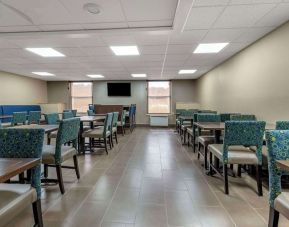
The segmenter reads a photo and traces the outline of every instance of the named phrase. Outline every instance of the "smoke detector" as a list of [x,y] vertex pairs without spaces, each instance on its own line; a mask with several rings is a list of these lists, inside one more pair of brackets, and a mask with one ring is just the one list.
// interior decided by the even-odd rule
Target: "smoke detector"
[[83,9],[89,13],[94,14],[100,14],[101,10],[100,6],[94,3],[87,3],[83,5]]

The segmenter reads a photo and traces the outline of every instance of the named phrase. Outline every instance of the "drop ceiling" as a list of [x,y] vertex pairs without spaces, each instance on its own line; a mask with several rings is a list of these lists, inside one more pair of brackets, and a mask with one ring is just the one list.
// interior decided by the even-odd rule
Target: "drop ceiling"
[[[289,0],[145,0],[80,0],[76,1],[66,0],[1,0],[0,5],[0,70],[45,80],[89,80],[87,74],[102,74],[105,80],[132,80],[131,74],[147,74],[147,79],[157,80],[162,79],[196,79],[202,75],[282,24],[289,20]],[[217,54],[192,54],[199,43],[210,43],[212,42],[229,42],[229,45]],[[44,58],[29,52],[24,49],[35,47],[51,47],[67,56],[62,58]],[[140,56],[115,56],[109,47],[118,45],[138,45]],[[96,3],[100,9],[100,14],[90,14],[82,8],[87,3]],[[178,71],[182,69],[197,69],[197,73],[191,74],[179,75]],[[41,77],[31,72],[47,72],[57,75],[54,77]]]

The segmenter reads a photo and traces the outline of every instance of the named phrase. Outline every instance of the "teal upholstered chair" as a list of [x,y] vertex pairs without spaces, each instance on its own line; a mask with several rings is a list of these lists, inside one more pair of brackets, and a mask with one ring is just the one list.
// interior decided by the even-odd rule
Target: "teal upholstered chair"
[[93,116],[94,114],[93,110],[87,110],[87,115],[89,116]]
[[[41,168],[40,164],[31,169],[30,179],[31,185],[23,184],[0,184],[0,212],[1,226],[5,225],[14,218],[30,204],[32,203],[35,223],[35,226],[43,226],[42,218],[41,203]],[[44,129],[17,129],[0,129],[0,158],[41,158],[44,135]]]
[[122,112],[120,121],[117,122],[117,127],[120,127],[123,135],[125,134],[125,124],[126,114],[126,110],[123,110]]
[[242,115],[238,113],[222,113],[220,114],[221,122],[230,121],[231,120],[231,116],[236,115]]
[[[80,126],[80,118],[72,118],[70,119],[65,119],[60,121],[59,127],[56,140],[56,145],[44,145],[43,149],[42,162],[44,165],[44,175],[46,179],[43,181],[50,182],[57,182],[59,185],[61,193],[64,194],[65,192],[62,175],[62,168],[75,169],[78,180],[80,177],[77,158],[77,145],[78,137]],[[47,179],[48,173],[48,167],[55,167],[57,174],[57,180],[51,179]],[[61,163],[71,158],[73,158],[74,166],[65,166]],[[70,143],[72,141],[72,146],[66,144]]]
[[[204,166],[206,170],[208,168],[207,161],[207,148],[209,144],[213,144],[215,142],[215,138],[214,135],[201,135],[201,131],[197,131],[198,135],[197,139],[198,145],[198,160],[201,154],[202,157],[203,155],[204,161]],[[200,113],[202,114],[197,114],[197,122],[220,122],[221,120],[220,115],[216,114],[212,114]],[[202,152],[201,148],[202,146],[203,150]]]
[[66,109],[62,112],[72,112],[74,118],[75,117],[77,116],[77,110],[75,109]]
[[277,121],[276,124],[276,130],[289,130],[289,121]]
[[254,121],[256,120],[256,116],[251,114],[241,114],[237,115],[231,115],[231,120],[236,121]]
[[[83,132],[82,137],[85,138],[89,138],[89,145],[90,151],[93,151],[92,146],[100,147],[105,148],[106,153],[108,154],[107,143],[109,141],[110,149],[112,148],[111,139],[111,129],[113,117],[113,113],[107,113],[106,116],[104,124],[104,126],[93,129]],[[81,149],[84,151],[85,150],[85,146]],[[94,141],[94,139],[97,139],[97,141]],[[86,144],[82,144],[83,147]],[[103,143],[103,147],[102,145]]]
[[[59,124],[60,119],[59,118],[59,114],[57,113],[51,113],[49,114],[45,114],[45,118],[46,124],[51,125],[55,125]],[[48,134],[47,135],[47,144],[50,145],[51,143],[51,139],[56,139],[57,135],[57,131],[54,131]]]
[[[227,165],[229,164],[252,165],[256,166],[257,172],[257,180],[258,192],[259,196],[262,196],[262,151],[263,137],[266,123],[262,121],[226,121],[225,124],[224,144],[211,144],[208,146],[208,150],[210,153],[210,173],[212,174],[214,170],[219,173],[218,169],[213,165],[212,160],[212,154],[219,160],[223,162],[223,175],[225,183],[225,193],[229,195],[228,180],[228,176]],[[254,153],[249,147],[252,146],[256,147],[256,151]]]
[[285,171],[278,168],[276,162],[278,160],[289,160],[289,130],[273,130],[266,132],[266,136],[268,151],[268,159],[269,181],[269,202],[270,206],[269,221],[269,227],[277,227],[279,219],[279,213],[283,214],[289,220],[289,192],[282,192],[281,181],[281,177],[284,175],[288,175],[288,172]]
[[113,118],[112,122],[111,131],[112,132],[111,135],[112,146],[114,146],[113,141],[113,136],[115,139],[116,143],[118,143],[117,136],[117,125],[119,114],[119,112],[113,112]]
[[180,126],[181,120],[180,122],[179,116],[182,116],[183,114],[186,110],[184,109],[176,109],[176,131],[179,131],[180,133]]
[[62,114],[62,119],[67,119],[75,117],[74,116],[73,112],[71,111],[64,111]]
[[34,124],[32,123],[36,124],[39,124],[41,119],[41,112],[39,111],[30,111],[28,117],[28,124]]
[[21,124],[25,125],[27,120],[27,112],[25,111],[23,112],[13,112],[13,116],[12,118],[11,125],[13,126]]

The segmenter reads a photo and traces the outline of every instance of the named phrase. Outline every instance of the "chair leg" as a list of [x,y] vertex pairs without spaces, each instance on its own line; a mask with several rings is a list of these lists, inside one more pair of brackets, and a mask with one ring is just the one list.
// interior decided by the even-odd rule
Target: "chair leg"
[[109,141],[110,149],[112,149],[112,147],[111,136],[108,137]]
[[262,165],[258,165],[256,169],[257,169],[256,173],[257,172],[256,176],[257,178],[257,182],[258,194],[259,196],[263,196],[262,185]]
[[212,153],[210,152],[209,152],[209,175],[212,176],[213,174],[212,162],[213,163],[212,157]]
[[270,206],[269,216],[269,220],[268,227],[278,227],[279,217],[279,212],[275,210],[275,209]]
[[48,176],[48,165],[46,164],[44,164],[44,178],[47,178]]
[[62,173],[61,165],[56,165],[56,169],[58,182],[61,193],[64,194],[65,192],[63,180]]
[[51,138],[49,138],[49,133],[47,136],[47,145],[50,145],[51,143]]
[[184,130],[183,136],[184,140],[184,144],[186,144],[186,131]]
[[204,146],[204,165],[206,171],[208,169],[207,160],[207,146]]
[[73,158],[75,170],[77,178],[78,179],[80,179],[80,175],[78,163],[77,155],[74,155]]
[[238,164],[238,168],[237,175],[239,177],[241,177],[242,173],[242,165],[240,164]]
[[112,147],[114,147],[113,138],[113,132],[110,137],[110,142],[111,140]]
[[106,154],[108,154],[107,142],[107,138],[104,138],[104,143]]
[[115,140],[116,144],[118,144],[117,137],[117,132],[115,132],[114,137],[115,135]]
[[41,201],[42,200],[38,199],[36,201],[32,203],[33,213],[34,218],[35,226],[39,227],[43,227],[42,211],[41,206]]
[[228,179],[228,173],[227,164],[223,164],[223,172],[224,182],[224,186],[225,194],[229,194]]
[[124,126],[121,127],[122,131],[122,132],[123,137],[125,133],[124,132]]

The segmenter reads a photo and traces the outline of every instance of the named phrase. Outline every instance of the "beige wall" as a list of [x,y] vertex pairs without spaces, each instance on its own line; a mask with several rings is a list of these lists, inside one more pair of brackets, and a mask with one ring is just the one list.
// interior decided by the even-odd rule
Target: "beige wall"
[[230,112],[251,113],[256,114],[257,118],[265,120],[272,123],[278,120],[289,120],[289,22],[278,29],[241,52],[229,60],[203,76],[198,81],[198,96],[201,106],[206,109],[214,109],[223,112]]
[[39,80],[22,76],[17,75],[4,72],[0,72],[0,105],[8,104],[35,104],[47,102],[47,86],[46,81]]
[[[131,97],[107,97],[107,86],[105,81],[95,81],[93,89],[93,102],[100,104],[118,104],[129,105],[133,103],[137,105],[137,113],[136,120],[137,124],[149,124],[149,117],[145,114],[147,114],[147,81],[131,81]],[[176,102],[196,102],[197,100],[196,85],[196,81],[192,80],[173,80],[172,83],[172,111],[175,111]],[[169,120],[169,123],[172,124],[174,123],[174,115],[172,115]]]
[[68,108],[69,108],[71,104],[70,101],[70,95],[69,86],[69,82],[65,81],[57,81],[53,82],[49,81],[48,83],[47,81],[48,102],[49,103],[64,103],[67,109]]

